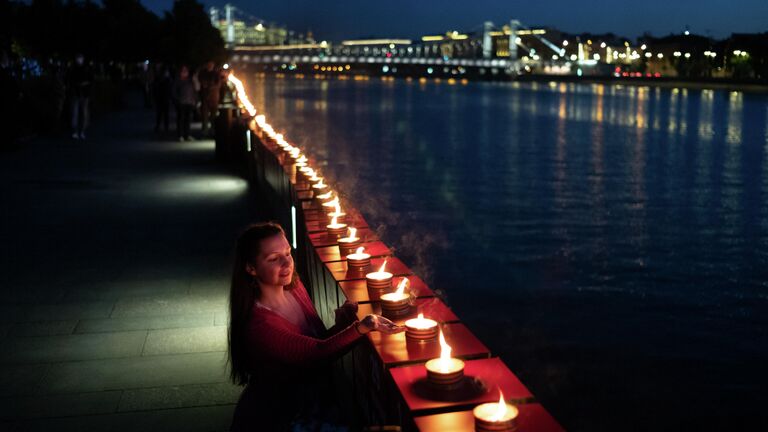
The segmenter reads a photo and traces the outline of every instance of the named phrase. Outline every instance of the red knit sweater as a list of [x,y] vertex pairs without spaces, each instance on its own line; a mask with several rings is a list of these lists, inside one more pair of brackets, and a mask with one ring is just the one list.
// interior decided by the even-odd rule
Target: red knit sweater
[[282,430],[301,412],[307,412],[308,407],[316,407],[318,403],[330,403],[328,389],[332,385],[331,376],[327,368],[332,360],[342,355],[361,336],[352,323],[339,323],[327,330],[320,319],[303,285],[299,283],[297,287],[288,293],[296,298],[313,332],[322,337],[315,337],[302,334],[300,328],[271,310],[255,305],[247,331],[248,355],[251,378],[236,407],[231,431]]
[[[302,334],[300,328],[271,310],[255,305],[248,330],[248,347],[254,372],[267,370],[282,369],[287,365],[302,366],[313,366],[319,363],[325,363],[339,356],[351,346],[361,336],[352,323],[338,323],[330,329],[326,330],[311,302],[304,285],[298,282],[296,288],[288,292],[289,295],[294,295],[306,317],[315,334],[322,335],[322,339]],[[257,374],[263,376],[262,372]]]

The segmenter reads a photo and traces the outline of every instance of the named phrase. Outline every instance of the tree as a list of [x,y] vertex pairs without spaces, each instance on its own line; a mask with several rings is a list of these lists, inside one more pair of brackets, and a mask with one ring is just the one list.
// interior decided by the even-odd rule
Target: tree
[[226,52],[224,42],[219,32],[211,23],[202,5],[195,0],[176,0],[170,13],[166,12],[163,22],[163,32],[164,36],[161,42],[162,57],[177,64],[186,64],[194,67],[202,64],[209,60],[220,62],[226,60]]

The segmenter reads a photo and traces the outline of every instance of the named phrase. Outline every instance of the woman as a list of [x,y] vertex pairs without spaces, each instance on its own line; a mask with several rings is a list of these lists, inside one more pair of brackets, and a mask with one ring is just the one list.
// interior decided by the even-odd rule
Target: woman
[[250,226],[238,239],[230,296],[229,357],[231,365],[231,378],[235,384],[246,385],[235,411],[232,430],[288,430],[292,422],[328,417],[334,408],[328,401],[333,388],[329,381],[331,361],[341,356],[365,334],[371,331],[394,333],[405,330],[385,318],[375,315],[368,315],[361,321],[356,320],[357,304],[347,302],[336,311],[336,323],[331,329],[326,329],[313,306],[304,287],[295,274],[290,246],[281,227],[273,222]]

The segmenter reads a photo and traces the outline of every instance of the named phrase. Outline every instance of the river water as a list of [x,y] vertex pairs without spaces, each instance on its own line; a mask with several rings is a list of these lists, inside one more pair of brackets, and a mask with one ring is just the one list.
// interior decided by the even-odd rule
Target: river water
[[495,355],[499,355],[568,430],[679,430],[691,428],[737,430],[758,426],[768,431],[768,415],[762,405],[768,385],[768,96],[738,92],[552,83],[471,83],[467,85],[408,82],[301,80],[251,77],[251,97],[271,124],[308,152],[406,263],[429,282]]

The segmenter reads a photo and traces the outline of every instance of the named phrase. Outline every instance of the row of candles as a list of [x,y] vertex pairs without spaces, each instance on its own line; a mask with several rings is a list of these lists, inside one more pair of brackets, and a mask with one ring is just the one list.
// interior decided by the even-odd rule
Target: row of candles
[[[346,258],[348,271],[365,275],[367,289],[372,300],[379,299],[381,302],[382,314],[391,318],[403,317],[411,312],[411,293],[406,291],[410,282],[406,276],[401,279],[396,289],[393,290],[393,273],[386,271],[387,259],[376,271],[370,271],[371,255],[365,252],[365,248],[356,228],[348,225],[349,219],[342,209],[339,197],[326,183],[316,170],[310,166],[308,159],[299,148],[288,143],[282,134],[277,133],[272,126],[267,123],[264,114],[256,115],[256,111],[248,100],[241,82],[231,74],[229,79],[235,83],[239,99],[254,121],[252,125],[277,144],[290,159],[290,163],[294,166],[297,183],[303,182],[307,184],[320,208],[329,219],[325,227],[328,236],[336,239],[340,254]],[[461,386],[464,379],[464,362],[451,356],[452,351],[436,321],[425,317],[420,313],[417,318],[412,318],[405,321],[407,339],[419,343],[433,342],[436,338],[441,346],[440,357],[425,362],[428,382],[436,388],[447,390],[455,389]],[[476,431],[510,431],[515,428],[518,411],[516,407],[505,402],[500,390],[499,402],[480,404],[473,410]]]

